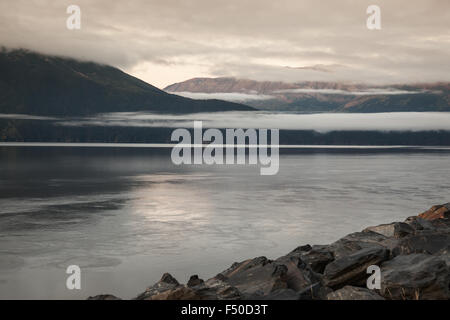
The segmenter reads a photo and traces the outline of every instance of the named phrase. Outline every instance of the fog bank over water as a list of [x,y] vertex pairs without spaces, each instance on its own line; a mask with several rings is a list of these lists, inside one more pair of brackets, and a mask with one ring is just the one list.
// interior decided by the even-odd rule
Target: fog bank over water
[[[352,91],[333,89],[323,89],[301,88],[294,89],[289,89],[277,90],[273,92],[274,94],[281,93],[310,93],[315,94],[338,95],[363,96],[370,95],[370,96],[377,95],[393,95],[416,94],[429,92],[425,90],[415,91],[392,89],[378,89],[374,88],[365,90]],[[263,100],[276,99],[276,96],[265,94],[233,92],[216,92],[212,93],[202,92],[197,92],[179,91],[174,93],[181,96],[194,99],[216,99],[234,102],[246,102],[256,100]]]
[[176,94],[187,98],[204,100],[209,99],[216,99],[234,102],[245,102],[255,100],[264,100],[275,99],[275,96],[269,95],[234,92],[229,93],[227,92],[207,93],[201,92],[176,92]]
[[138,127],[184,127],[189,128],[193,127],[193,121],[203,121],[203,127],[216,128],[274,128],[282,130],[314,130],[320,132],[361,130],[366,131],[419,131],[450,130],[450,113],[445,112],[417,112],[399,113],[341,114],[334,113],[312,114],[276,113],[264,112],[222,112],[220,113],[203,113],[183,115],[169,115],[142,113],[116,113],[102,114],[92,118],[88,118],[64,121],[58,121],[57,124],[65,126],[115,126]]

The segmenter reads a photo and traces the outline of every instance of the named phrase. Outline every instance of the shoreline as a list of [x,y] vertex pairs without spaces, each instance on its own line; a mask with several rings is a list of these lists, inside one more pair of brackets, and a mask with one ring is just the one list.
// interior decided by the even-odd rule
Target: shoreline
[[[329,245],[301,245],[286,255],[273,260],[261,256],[236,263],[206,281],[193,274],[186,284],[181,284],[167,272],[162,276],[161,280],[136,296],[135,300],[248,300],[252,299],[265,300],[419,300],[450,299],[450,202],[442,205],[437,205],[418,215],[409,217],[403,222],[395,222],[368,227],[361,231],[349,234]],[[380,275],[379,288],[368,289],[367,282],[373,268],[379,267]],[[100,294],[87,300],[115,300],[119,298],[109,294]]]

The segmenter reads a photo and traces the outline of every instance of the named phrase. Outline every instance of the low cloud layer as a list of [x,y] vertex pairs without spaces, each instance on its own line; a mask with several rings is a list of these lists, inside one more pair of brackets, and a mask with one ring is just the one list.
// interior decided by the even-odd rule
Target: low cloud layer
[[217,99],[234,102],[244,102],[258,100],[266,100],[276,98],[270,95],[256,94],[250,94],[234,92],[232,93],[210,93],[188,92],[177,92],[174,94],[189,98],[196,99],[204,100],[209,99]]
[[[119,67],[159,87],[198,76],[232,76],[257,80],[288,81],[349,81],[381,84],[411,82],[449,81],[450,60],[450,1],[446,0],[364,0],[360,1],[348,0],[288,0],[272,1],[266,0],[220,1],[202,0],[186,1],[132,0],[125,2],[102,0],[76,0],[82,11],[81,30],[70,31],[66,28],[67,8],[74,1],[26,0],[0,0],[0,45],[11,47],[23,47],[41,52],[97,61]],[[375,31],[366,29],[366,9],[372,3],[381,7],[382,29]]]
[[384,89],[370,89],[359,91],[350,91],[334,89],[297,89],[292,89],[278,90],[274,93],[317,93],[322,94],[345,95],[359,96],[368,95],[372,96],[375,95],[393,95],[414,94],[423,93],[427,91],[414,91],[398,90],[394,89],[390,90]]
[[348,130],[377,131],[419,131],[450,130],[450,113],[425,112],[358,114],[302,114],[259,112],[225,112],[221,113],[204,113],[184,115],[164,115],[141,113],[118,113],[104,114],[94,118],[58,122],[61,126],[119,126],[142,127],[155,127],[192,128],[194,121],[203,121],[203,126],[211,128],[267,128],[291,130],[313,130],[321,132]]
[[[307,89],[298,88],[296,89],[286,89],[273,91],[273,94],[286,93],[302,93],[319,94],[340,95],[361,96],[368,95],[372,96],[377,95],[394,95],[415,94],[428,92],[424,90],[411,91],[394,89],[370,89],[358,91],[350,91],[335,89],[313,89],[305,88]],[[218,99],[233,102],[239,102],[243,103],[247,102],[276,99],[276,96],[265,94],[255,94],[235,92],[226,93],[220,92],[209,93],[199,92],[174,92],[174,94],[189,98],[202,100],[211,99]]]

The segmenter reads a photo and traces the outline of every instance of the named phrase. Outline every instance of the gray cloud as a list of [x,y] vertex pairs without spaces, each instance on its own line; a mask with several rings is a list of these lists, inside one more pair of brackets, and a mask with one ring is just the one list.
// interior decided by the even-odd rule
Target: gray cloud
[[193,121],[203,121],[203,127],[214,128],[267,128],[293,130],[314,130],[320,132],[326,132],[336,130],[393,131],[416,131],[439,130],[450,130],[450,113],[430,112],[424,112],[357,114],[303,114],[256,112],[238,112],[204,113],[181,115],[167,115],[127,112],[129,113],[112,113],[99,115],[93,118],[89,118],[57,122],[61,125],[70,126],[115,126],[138,127],[169,127],[178,128],[183,127],[188,128],[193,126]]
[[[66,7],[74,1],[27,0],[0,0],[0,44],[11,47],[23,47],[43,52],[112,64],[161,87],[196,76],[232,76],[265,80],[302,81],[347,81],[379,83],[449,81],[450,31],[450,2],[446,0],[379,0],[375,1],[327,0],[288,0],[272,1],[264,0],[218,1],[205,0],[183,1],[132,0],[125,2],[105,0],[76,0],[82,11],[82,29],[78,31],[66,30]],[[379,32],[366,29],[366,7],[376,2],[381,8],[382,28]]]
[[423,93],[428,91],[423,90],[417,91],[412,91],[393,89],[370,89],[358,91],[350,91],[335,89],[297,89],[290,89],[278,90],[273,93],[310,93],[329,94],[362,96],[367,95],[393,95],[414,94]]
[[176,92],[176,96],[177,95],[194,99],[198,99],[202,100],[209,99],[217,99],[234,102],[243,102],[255,100],[266,100],[270,99],[275,98],[274,96],[261,94],[252,94],[235,92],[229,93],[220,93],[222,92],[214,93],[210,93],[188,92]]
[[52,117],[38,116],[22,114],[1,114],[0,112],[0,119],[11,119],[30,120],[56,120],[57,118]]

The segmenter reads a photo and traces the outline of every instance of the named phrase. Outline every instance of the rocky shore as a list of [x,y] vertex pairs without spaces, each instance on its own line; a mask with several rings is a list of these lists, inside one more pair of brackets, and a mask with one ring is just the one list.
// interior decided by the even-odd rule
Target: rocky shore
[[[275,260],[259,257],[237,263],[208,280],[204,281],[196,275],[191,276],[187,284],[181,284],[167,272],[159,282],[149,287],[134,299],[141,300],[242,300],[250,299],[281,300],[315,299],[320,300],[392,300],[450,299],[450,203],[435,206],[417,216],[408,217],[404,222],[396,222],[369,227],[361,231],[350,234],[329,245],[301,245],[286,255]],[[367,289],[366,282],[368,277],[367,268],[372,265],[380,266],[381,275],[381,289]],[[99,300],[119,299],[111,295],[99,295],[88,299]]]

